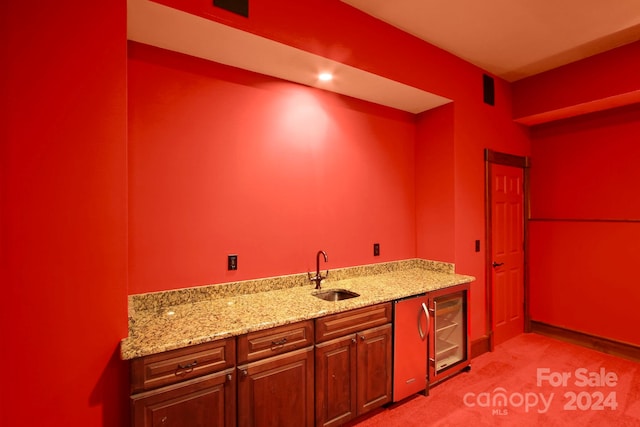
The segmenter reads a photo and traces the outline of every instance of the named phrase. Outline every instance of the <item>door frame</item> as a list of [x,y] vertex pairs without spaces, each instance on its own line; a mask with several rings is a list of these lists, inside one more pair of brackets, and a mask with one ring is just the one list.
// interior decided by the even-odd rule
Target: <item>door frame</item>
[[492,165],[495,164],[523,168],[523,237],[524,269],[523,273],[524,319],[524,332],[531,332],[531,322],[529,308],[529,277],[528,246],[528,222],[530,218],[530,187],[529,170],[531,166],[530,158],[499,152],[489,149],[484,149],[485,169],[485,276],[486,332],[489,350],[493,351],[495,346],[493,329],[494,307],[492,264],[492,210],[491,181]]

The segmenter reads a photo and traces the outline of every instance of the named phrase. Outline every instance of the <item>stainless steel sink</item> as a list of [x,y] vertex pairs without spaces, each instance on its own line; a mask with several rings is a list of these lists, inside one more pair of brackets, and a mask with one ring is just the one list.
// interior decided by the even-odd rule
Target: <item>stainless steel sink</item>
[[321,291],[311,294],[318,298],[322,299],[326,301],[339,301],[356,297],[360,296],[360,294],[350,291],[343,289],[331,289],[327,290]]

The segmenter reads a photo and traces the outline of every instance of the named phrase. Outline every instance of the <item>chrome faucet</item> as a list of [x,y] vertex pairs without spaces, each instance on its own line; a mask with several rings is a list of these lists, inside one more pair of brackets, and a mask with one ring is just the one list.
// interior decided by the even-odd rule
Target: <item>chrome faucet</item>
[[320,256],[323,255],[325,263],[328,262],[328,257],[326,252],[322,250],[319,250],[316,256],[316,275],[312,277],[310,273],[308,273],[309,280],[315,283],[315,289],[321,289],[321,283],[328,275],[328,270],[326,271],[325,276],[322,276],[320,272]]

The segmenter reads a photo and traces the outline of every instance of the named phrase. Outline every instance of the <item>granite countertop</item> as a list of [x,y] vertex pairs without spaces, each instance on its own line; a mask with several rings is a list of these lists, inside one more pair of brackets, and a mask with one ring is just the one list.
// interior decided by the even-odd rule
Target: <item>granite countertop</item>
[[[322,289],[345,289],[358,293],[359,297],[333,302],[322,300],[312,295],[317,292],[305,276],[299,275],[286,277],[294,283],[282,288],[270,290],[253,289],[252,293],[227,291],[222,293],[223,285],[216,285],[212,287],[217,293],[203,297],[194,297],[193,293],[186,294],[187,301],[176,300],[173,294],[167,303],[167,293],[149,294],[143,304],[130,297],[129,336],[121,342],[121,357],[126,360],[255,331],[394,300],[473,281],[474,277],[453,273],[452,264],[433,263],[422,260],[413,260],[399,264],[388,263],[382,268],[364,269],[355,272],[332,274],[322,283]],[[198,296],[204,291],[197,288]]]

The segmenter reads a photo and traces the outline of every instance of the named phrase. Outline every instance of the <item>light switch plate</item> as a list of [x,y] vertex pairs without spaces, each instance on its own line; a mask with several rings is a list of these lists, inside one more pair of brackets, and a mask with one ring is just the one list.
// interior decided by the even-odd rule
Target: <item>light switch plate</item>
[[228,257],[228,264],[227,266],[229,271],[236,270],[238,265],[237,262],[238,262],[238,258],[237,254],[229,254]]

